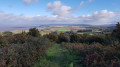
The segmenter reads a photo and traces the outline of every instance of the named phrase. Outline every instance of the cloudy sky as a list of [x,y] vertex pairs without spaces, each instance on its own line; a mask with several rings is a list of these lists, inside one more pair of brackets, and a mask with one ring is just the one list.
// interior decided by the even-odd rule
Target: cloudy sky
[[0,3],[0,26],[7,26],[11,25],[15,26],[26,25],[31,25],[48,24],[90,24],[94,25],[109,24],[114,24],[119,21],[120,21],[120,0],[1,0]]

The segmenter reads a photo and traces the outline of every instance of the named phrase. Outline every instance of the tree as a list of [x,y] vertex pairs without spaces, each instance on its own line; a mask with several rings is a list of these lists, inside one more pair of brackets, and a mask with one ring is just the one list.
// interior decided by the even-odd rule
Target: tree
[[38,37],[41,36],[41,35],[38,29],[36,28],[30,28],[28,34],[29,35],[34,37]]
[[117,25],[116,23],[116,29],[113,30],[112,35],[113,36],[119,39],[120,41],[120,25],[119,21]]

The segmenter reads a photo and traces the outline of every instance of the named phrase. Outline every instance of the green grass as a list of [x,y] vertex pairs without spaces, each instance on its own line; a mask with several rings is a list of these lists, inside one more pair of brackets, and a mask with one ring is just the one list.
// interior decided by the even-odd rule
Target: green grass
[[95,32],[98,33],[103,31],[96,30],[91,32]]
[[63,31],[61,32],[70,31],[70,29],[63,28],[59,28],[58,31]]
[[79,34],[85,34],[83,33],[76,33]]
[[[22,33],[22,31],[28,32],[28,30],[12,30],[9,32],[12,32],[14,34]],[[0,35],[1,34],[6,31],[0,31]]]
[[76,33],[79,34],[88,34],[93,35],[93,33],[91,32],[82,32],[80,33]]
[[36,67],[73,67],[73,64],[71,60],[72,60],[71,56],[68,51],[68,50],[62,48],[61,45],[57,44],[54,45],[50,48],[48,49],[46,53],[46,57],[45,58],[40,60],[35,66]]

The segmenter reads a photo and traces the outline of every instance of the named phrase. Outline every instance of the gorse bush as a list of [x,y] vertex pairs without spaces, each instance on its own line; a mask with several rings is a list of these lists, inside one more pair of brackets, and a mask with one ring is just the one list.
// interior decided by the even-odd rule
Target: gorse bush
[[[119,52],[116,48],[115,50],[115,47],[108,46],[104,46],[98,43],[94,43],[90,45],[84,44],[75,43],[77,44],[68,43],[66,43],[62,45],[64,48],[68,49],[71,54],[72,55],[76,55],[77,57],[77,59],[73,59],[75,60],[73,61],[74,63],[75,66],[80,67],[81,63],[83,67],[108,67],[112,66],[115,67],[119,67],[120,65],[119,61],[120,57],[120,50]],[[76,61],[75,63],[74,61],[76,60]]]
[[104,44],[105,42],[105,37],[101,35],[91,35],[93,36],[89,36],[85,41],[87,43],[91,44],[95,42],[97,42],[101,44]]
[[16,34],[8,34],[8,32],[5,32],[5,35],[2,36],[1,34],[0,39],[0,66],[3,67],[33,67],[36,62],[45,56],[45,53],[47,49],[51,46],[51,42],[46,38],[44,37],[40,37],[40,35],[39,31],[35,28],[31,29],[29,29],[31,30],[27,33],[23,31],[22,33]]
[[69,37],[71,38],[70,41],[71,42],[73,43],[80,42],[81,38],[79,34],[73,34]]
[[[1,35],[0,36],[0,44],[6,44],[8,42],[6,38],[7,37],[5,37]],[[0,45],[0,47],[1,47],[1,46]]]
[[13,35],[13,33],[9,31],[6,31],[2,33],[4,35],[2,36],[9,37]]
[[48,38],[51,42],[57,42],[58,38],[58,35],[53,33],[49,33],[49,34],[44,35],[44,37]]
[[62,43],[63,48],[67,49],[70,52],[71,56],[76,56],[76,58],[71,58],[75,60],[71,61],[72,63],[73,61],[74,67],[120,67],[120,47],[119,36],[120,30],[119,32],[120,28],[120,24],[119,23],[116,25],[116,29],[114,30],[113,30],[112,34],[105,34],[107,35],[103,34],[105,35],[99,34],[91,35],[85,34],[81,35],[75,34],[71,35],[71,43]]
[[9,40],[10,43],[25,43],[26,40],[28,36],[25,34],[16,34],[12,36]]
[[[5,62],[4,66],[11,67],[30,67],[34,66],[35,63],[41,58],[45,56],[45,52],[48,48],[48,46],[49,48],[51,44],[49,40],[45,38],[39,38],[33,37],[29,37],[24,44],[12,44],[11,46],[5,47],[1,50],[2,52],[0,57],[1,57],[2,62]],[[1,62],[0,64],[2,65]]]
[[69,34],[61,33],[58,35],[58,41],[59,43],[64,42],[70,42],[70,35]]

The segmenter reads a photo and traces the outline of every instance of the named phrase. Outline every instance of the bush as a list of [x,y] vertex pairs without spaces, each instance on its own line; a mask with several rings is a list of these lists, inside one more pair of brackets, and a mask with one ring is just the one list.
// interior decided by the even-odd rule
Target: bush
[[71,62],[74,62],[74,65],[79,67],[81,65],[84,67],[108,67],[112,66],[115,67],[119,67],[120,65],[119,61],[120,63],[120,53],[116,47],[111,47],[110,45],[108,46],[104,46],[98,43],[94,43],[90,45],[77,43],[64,43],[62,46],[67,49],[68,49],[71,54],[71,55],[75,55],[77,57]]
[[28,34],[29,35],[35,37],[40,37],[41,35],[38,29],[36,28],[30,28]]
[[79,43],[81,38],[79,34],[73,34],[69,37],[71,38],[70,41],[70,42],[75,43]]
[[115,28],[112,32],[112,36],[118,38],[120,42],[120,34],[119,36],[120,32],[120,26],[119,21],[117,25],[116,23],[116,30]]
[[6,62],[3,64],[0,63],[0,65],[3,65],[3,67],[33,67],[35,63],[39,60],[40,60],[40,58],[45,56],[45,52],[48,48],[48,46],[49,48],[51,44],[49,40],[45,38],[30,37],[29,37],[24,44],[12,44],[7,47],[2,48],[2,49],[0,53],[0,62]]
[[9,43],[16,43],[14,44],[19,43],[25,43],[25,41],[26,41],[28,37],[26,33],[23,33],[19,34],[15,34],[9,38]]
[[2,33],[4,35],[2,36],[9,37],[13,35],[13,33],[9,31],[6,31]]
[[105,37],[101,35],[91,35],[93,36],[89,36],[85,41],[86,43],[91,44],[95,42],[102,44],[105,44]]
[[58,36],[58,41],[59,43],[64,42],[70,42],[70,36],[69,35],[64,33],[60,33]]
[[0,44],[4,44],[8,42],[7,41],[5,37],[1,35],[0,36]]
[[57,34],[51,33],[47,34],[43,36],[47,38],[52,42],[57,42],[58,38]]

